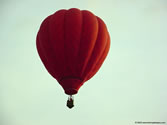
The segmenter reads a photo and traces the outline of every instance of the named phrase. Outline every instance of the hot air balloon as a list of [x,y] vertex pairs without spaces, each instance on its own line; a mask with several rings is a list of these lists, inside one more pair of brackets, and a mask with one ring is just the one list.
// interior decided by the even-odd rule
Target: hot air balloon
[[100,18],[96,16],[88,10],[80,10],[76,8],[72,8],[68,10],[64,9],[60,10],[49,16],[43,21],[37,34],[36,41],[37,50],[40,57],[44,65],[47,70],[58,82],[63,88],[65,92],[69,97],[67,102],[67,106],[72,109],[73,105],[73,99],[72,95],[76,94],[81,86],[87,81],[94,76],[99,69],[103,63],[108,53],[110,46],[110,37],[106,26],[104,22]]

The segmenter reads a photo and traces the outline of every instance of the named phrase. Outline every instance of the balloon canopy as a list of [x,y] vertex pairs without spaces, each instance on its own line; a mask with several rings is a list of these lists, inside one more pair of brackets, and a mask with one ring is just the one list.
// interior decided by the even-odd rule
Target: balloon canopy
[[85,10],[81,10],[74,8],[68,10],[62,9],[47,17],[42,23],[38,32],[36,42],[37,50],[40,57],[44,65],[47,70],[59,83],[63,88],[66,94],[71,95],[76,94],[81,86],[88,80],[95,75],[101,66],[107,55],[109,50],[110,44],[110,37],[105,24],[101,19],[89,11]]

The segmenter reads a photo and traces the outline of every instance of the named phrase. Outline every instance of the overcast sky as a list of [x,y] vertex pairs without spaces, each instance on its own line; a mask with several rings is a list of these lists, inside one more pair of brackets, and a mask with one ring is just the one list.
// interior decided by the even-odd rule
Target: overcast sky
[[[135,121],[152,122],[167,122],[167,61],[167,0],[58,0],[0,0],[0,125],[79,125],[134,125]],[[68,9],[73,7],[92,11],[96,15],[102,18],[106,24],[111,37],[111,48],[108,56],[100,70],[93,78],[84,84],[75,97],[75,107],[70,110],[66,107],[67,94],[66,96],[63,90],[56,80],[49,75],[38,56],[36,48],[36,35],[42,21],[49,15],[60,9]]]

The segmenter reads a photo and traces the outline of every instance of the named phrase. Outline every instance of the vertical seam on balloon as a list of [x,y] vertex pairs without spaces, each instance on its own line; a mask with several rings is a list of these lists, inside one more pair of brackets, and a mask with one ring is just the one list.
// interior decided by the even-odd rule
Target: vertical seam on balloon
[[[50,15],[47,20],[47,26],[48,24],[47,28],[48,32],[47,31],[48,39],[48,43],[50,44],[48,44],[51,49],[53,49],[50,42],[50,37],[49,33],[50,35],[49,26],[49,17],[50,19],[52,15]],[[57,74],[53,69],[54,73],[55,75],[56,73],[56,79],[59,79],[60,76],[58,75]],[[55,68],[55,67],[52,62],[50,63],[51,67]],[[47,60],[49,60],[48,57],[46,55]],[[51,61],[47,61],[49,62]],[[54,76],[54,78],[55,78],[55,77]]]
[[[89,60],[91,56],[91,55],[90,55],[87,60],[86,64],[84,65],[82,70],[81,71],[80,77],[81,76],[82,78],[86,67],[88,64]],[[94,41],[94,45],[91,51],[91,54],[92,54],[93,51],[95,46],[98,34],[98,23],[97,25],[97,30],[96,39]],[[98,22],[96,16],[94,16],[94,13],[93,16],[95,17],[97,24]]]
[[64,70],[65,70],[63,73],[63,74],[62,78],[60,78],[61,80],[64,76],[65,78],[65,76],[64,72],[68,71],[67,68],[68,65],[65,65],[67,64],[66,61],[67,63],[66,59],[67,60],[66,56],[67,58],[65,49],[66,47],[65,48],[66,44],[66,27],[65,29],[66,25],[66,14],[68,10],[64,13],[64,21],[63,28],[64,32],[63,37],[64,35],[63,39],[64,37],[63,43],[64,41],[64,51],[63,49],[64,55],[64,59],[65,63],[64,62],[65,66]]
[[[105,48],[102,55],[101,56],[97,62],[95,68],[91,71],[95,71],[93,70],[96,69],[97,65],[99,64],[102,59],[103,55],[104,57],[105,51],[106,50],[108,45],[110,41],[109,40],[109,34],[107,38],[107,44],[106,42]],[[104,58],[106,58],[105,56]],[[102,61],[102,63],[103,63],[103,62]]]
[[[110,43],[109,38],[109,33],[107,39],[107,44],[105,46],[105,50],[104,48],[103,52],[101,56],[94,67],[91,72],[93,72],[93,77],[95,75],[94,72],[95,68],[96,69],[100,62],[103,58],[102,57],[104,56],[105,52],[106,49],[109,43]],[[90,73],[85,79],[86,82],[88,80],[92,77]],[[106,58],[105,56],[104,59]],[[108,50],[109,52],[109,49]],[[103,65],[103,62],[102,63]]]
[[[44,51],[43,46],[40,41],[38,37],[38,36],[37,34],[37,39],[38,43],[37,43],[39,48],[42,52],[44,56],[43,56],[46,60],[47,65],[49,62],[47,57]],[[50,68],[48,69],[52,70],[52,71],[55,75],[55,71]],[[56,77],[54,76],[53,76],[54,78]],[[38,33],[39,35],[39,32]],[[41,58],[41,60],[42,60],[42,59]],[[51,63],[51,65],[52,65],[52,64]],[[44,64],[44,66],[45,66],[45,65]],[[48,70],[48,72],[49,72],[49,71]],[[52,74],[51,73],[51,75],[52,75]]]
[[[66,50],[66,44],[67,40],[66,35],[67,34],[66,29],[67,22],[66,21],[67,15],[66,17],[67,12],[67,10],[64,15],[64,23],[63,27],[64,31],[64,36],[63,34],[64,38],[63,36],[64,40],[64,58],[65,62],[67,62],[67,57],[68,55],[65,50]],[[67,71],[68,73],[69,68],[68,70],[68,65],[65,65],[65,71]],[[69,76],[65,76],[67,75],[63,73],[63,76],[59,79],[64,79],[62,78],[67,77]],[[82,28],[82,23],[81,26]],[[68,63],[64,63],[66,64]],[[81,34],[82,34],[82,33],[81,32]],[[78,50],[79,52],[79,49]],[[76,60],[77,60],[77,59],[76,58]],[[77,77],[77,76],[76,75],[76,77]]]
[[[51,38],[50,33],[51,35],[50,30],[49,24],[50,26],[50,22],[49,18],[53,17],[52,16],[51,14],[50,17],[49,16],[47,24],[48,26],[47,25],[48,31],[47,33],[48,37],[48,43],[50,44],[48,44],[51,50],[53,51],[53,48],[51,44],[51,40],[50,36]],[[59,75],[57,75],[57,74],[54,70],[54,75],[55,73],[59,80]],[[51,66],[55,68],[55,64],[54,66],[51,62],[50,64],[53,65]],[[54,58],[55,56],[55,54],[53,53],[51,54],[54,54]]]
[[[85,76],[85,80],[87,80],[87,78],[92,75],[90,73],[95,69],[96,69],[96,66],[98,62],[100,61],[102,56],[103,56],[103,54],[106,48],[106,45],[107,45],[108,39],[109,38],[109,34],[108,31],[107,31],[107,36],[106,36],[107,38],[106,38],[106,42],[103,51],[101,53],[100,57],[98,58],[98,60],[96,61],[96,64],[91,68],[90,72],[88,73],[88,75]],[[98,16],[97,19],[98,19],[98,22],[100,18],[98,19]],[[106,30],[107,30],[107,29]]]
[[[63,33],[63,42],[65,47],[65,15],[67,11],[68,10],[64,9],[63,8],[64,12],[62,15],[63,17],[62,21],[63,20],[62,26],[64,27],[62,28],[63,30],[62,29]],[[61,72],[58,79],[56,80],[58,81],[63,77],[66,69],[66,65],[63,65]],[[65,62],[66,57],[65,59],[65,49],[64,48],[66,47],[62,48],[63,58],[64,58],[63,61],[64,61],[63,64],[67,64]],[[57,42],[59,42],[58,40]],[[56,35],[57,35],[57,34],[56,33]]]
[[[79,38],[80,36],[79,41],[78,48],[78,52],[76,53],[78,53],[76,57],[76,62],[75,60],[76,65],[77,65],[78,57],[80,49],[81,42],[81,38],[83,31],[83,16],[82,11],[80,11],[81,17],[80,15],[81,21],[81,25],[80,34]],[[78,70],[77,66],[75,70],[76,70],[78,76],[76,76],[78,77],[79,76],[80,80],[81,79],[83,78],[81,77],[80,76],[81,75],[78,75],[78,73],[77,68]]]
[[[96,18],[96,21],[97,21],[98,25],[97,25],[97,28],[98,30],[97,30],[98,32],[97,32],[97,35],[95,41],[94,41],[95,42],[91,54],[88,59],[87,64],[85,65],[84,71],[82,71],[81,77],[83,77],[83,74],[84,74],[85,70],[88,65],[89,62],[95,49],[95,46],[97,42],[97,39],[99,34],[99,21],[97,20],[97,18]],[[95,16],[96,17],[96,16]]]
[[[76,62],[78,62],[79,58],[80,55],[79,55],[80,47],[81,47],[81,38],[82,38],[82,33],[83,33],[83,24],[84,24],[84,17],[83,17],[83,14],[81,10],[81,17],[82,19],[81,20],[82,21],[82,24],[81,24],[81,33],[80,33],[80,40],[79,40],[79,45],[78,45],[78,53],[76,57],[77,59],[76,59]],[[80,73],[78,72],[78,67],[76,66],[76,70],[78,73]],[[80,74],[78,75],[80,77],[81,75]],[[81,78],[82,79],[82,77]],[[77,64],[76,64],[77,65]]]
[[[83,77],[86,78],[84,80],[85,82],[87,78],[91,73],[94,68],[95,66],[96,68],[96,65],[103,54],[103,53],[105,50],[105,49],[107,42],[108,37],[108,33],[105,34],[107,34],[106,39],[104,42],[105,42],[104,47],[104,49],[100,52],[101,54],[96,58],[99,58],[95,61],[97,62],[94,62],[95,64],[91,66],[91,67],[87,74],[85,72],[84,75]],[[98,21],[99,27],[99,30],[98,30],[100,33],[100,27],[101,27],[101,31],[103,27],[104,26],[100,26],[101,25],[104,24],[99,22],[100,20],[99,21],[100,17],[99,19],[96,15],[96,17]],[[98,41],[98,37],[100,36],[97,36],[97,40],[96,43]],[[92,57],[94,55],[91,55],[91,59]],[[106,28],[106,30],[107,30],[107,29]],[[98,33],[98,35],[99,35],[99,34]],[[96,46],[96,45],[95,44],[95,46]],[[92,54],[93,54],[93,53],[92,52]]]

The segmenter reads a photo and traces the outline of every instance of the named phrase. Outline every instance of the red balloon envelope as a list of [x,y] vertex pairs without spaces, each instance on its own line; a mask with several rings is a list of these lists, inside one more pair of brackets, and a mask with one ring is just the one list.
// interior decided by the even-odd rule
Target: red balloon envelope
[[41,59],[44,65],[47,70],[59,83],[64,89],[66,94],[71,95],[76,94],[81,86],[88,80],[95,75],[95,74],[99,69],[108,53],[110,45],[110,38],[105,23],[98,17],[89,11],[85,10],[81,10],[74,8],[67,10],[60,10],[49,16],[43,21],[38,32],[37,37],[36,43],[38,52]]

